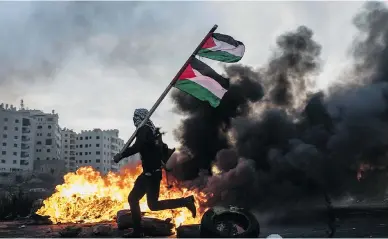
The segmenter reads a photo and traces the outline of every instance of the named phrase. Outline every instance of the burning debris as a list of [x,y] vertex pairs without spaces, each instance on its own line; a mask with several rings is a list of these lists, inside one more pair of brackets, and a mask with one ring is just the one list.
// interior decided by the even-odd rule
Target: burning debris
[[[74,173],[68,173],[64,178],[64,184],[56,186],[56,191],[52,196],[43,201],[43,206],[37,211],[37,215],[48,216],[53,223],[74,223],[78,222],[89,223],[113,221],[118,211],[129,208],[127,198],[136,178],[141,172],[141,166],[139,165],[133,168],[127,168],[119,173],[110,173],[105,176],[101,176],[99,172],[90,167],[84,167],[79,169]],[[151,212],[148,207],[145,196],[141,201],[141,209],[147,217],[151,217],[164,220],[171,217],[174,225],[188,224],[195,223],[201,218],[199,217],[193,219],[190,212],[186,208],[167,211],[163,211]],[[174,187],[168,190],[165,178],[162,181],[160,199],[165,199],[184,196],[190,193],[195,195],[196,203],[198,207],[197,214],[202,215],[204,208],[200,206],[206,201],[206,194],[196,191],[190,191],[185,188],[180,188],[176,181]]]
[[[172,97],[178,112],[186,116],[175,133],[182,146],[181,151],[173,155],[170,161],[176,180],[172,189],[168,190],[162,185],[160,199],[174,198],[194,194],[198,208],[197,219],[192,219],[189,211],[185,209],[151,212],[144,197],[141,202],[141,209],[147,216],[165,220],[172,217],[174,226],[198,223],[204,209],[217,205],[235,205],[247,208],[268,209],[274,207],[287,206],[304,198],[321,197],[324,191],[326,202],[331,209],[331,197],[341,197],[345,195],[364,196],[383,195],[388,186],[387,174],[379,174],[374,168],[385,168],[388,164],[388,96],[387,74],[388,30],[386,24],[388,17],[388,10],[383,3],[373,3],[369,2],[354,21],[361,34],[353,46],[355,63],[353,75],[349,75],[349,84],[333,85],[327,93],[313,91],[315,76],[320,68],[321,45],[315,41],[313,31],[304,25],[279,37],[276,51],[265,67],[259,70],[243,65],[225,66],[225,77],[231,78],[231,85],[219,107],[215,108],[180,91],[174,91]],[[110,173],[104,177],[92,169],[87,167],[66,175],[64,184],[58,185],[54,194],[44,201],[44,206],[37,211],[39,215],[49,216],[53,223],[113,221],[117,211],[128,208],[127,197],[136,177],[141,171],[139,167],[129,168],[118,174]],[[374,171],[374,176],[362,177],[364,171]],[[329,214],[329,220],[332,225],[334,216]]]

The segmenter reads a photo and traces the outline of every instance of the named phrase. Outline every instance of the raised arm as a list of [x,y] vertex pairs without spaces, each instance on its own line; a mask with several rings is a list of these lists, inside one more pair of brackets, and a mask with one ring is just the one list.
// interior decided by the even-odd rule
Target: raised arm
[[122,154],[116,154],[113,161],[117,163],[122,159],[140,152],[144,145],[145,145],[147,138],[148,129],[144,126],[140,128],[137,133],[135,143],[131,146],[126,149]]

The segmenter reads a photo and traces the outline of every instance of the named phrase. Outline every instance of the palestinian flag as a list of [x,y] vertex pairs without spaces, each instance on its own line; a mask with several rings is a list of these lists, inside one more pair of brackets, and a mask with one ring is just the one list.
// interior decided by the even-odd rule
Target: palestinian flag
[[189,64],[180,76],[174,86],[174,87],[183,91],[193,96],[202,101],[208,101],[212,107],[217,107],[229,87],[229,80],[223,77],[216,72],[210,67],[203,62],[194,57],[193,57]]
[[245,52],[245,45],[241,42],[236,40],[230,36],[218,33],[213,33],[208,39],[202,47],[198,54],[198,56],[222,62],[231,63],[238,62],[243,56]]

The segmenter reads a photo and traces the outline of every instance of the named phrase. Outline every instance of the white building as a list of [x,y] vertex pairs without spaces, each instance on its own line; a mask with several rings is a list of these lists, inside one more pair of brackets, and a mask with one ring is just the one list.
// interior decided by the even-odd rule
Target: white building
[[0,107],[0,172],[33,171],[34,147],[35,132],[36,122],[29,114],[22,110],[17,110],[15,106],[1,104]]
[[35,160],[61,160],[61,130],[58,123],[59,116],[53,111],[50,113],[43,113],[42,111],[34,110],[27,110],[33,119],[34,118],[36,122],[35,149]]
[[76,143],[77,133],[72,130],[65,128],[61,130],[61,142],[62,140],[61,146],[62,144],[61,151],[61,159],[65,161],[65,165],[67,172],[71,172],[75,171],[77,167],[76,162]]
[[78,134],[76,140],[76,157],[77,167],[87,166],[91,166],[103,174],[105,174],[110,171],[119,171],[119,165],[112,162],[113,156],[119,152],[124,145],[124,141],[118,137],[119,133],[118,129],[108,130],[95,129],[93,130],[85,130]]

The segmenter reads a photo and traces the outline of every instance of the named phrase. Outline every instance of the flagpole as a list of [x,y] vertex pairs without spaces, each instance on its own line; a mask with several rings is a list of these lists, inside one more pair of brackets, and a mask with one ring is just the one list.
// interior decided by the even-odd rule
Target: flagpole
[[132,142],[136,136],[136,134],[139,128],[143,126],[149,119],[159,105],[171,89],[175,84],[179,77],[183,72],[186,68],[190,62],[191,59],[197,55],[199,51],[211,35],[218,27],[218,25],[214,25],[211,29],[196,48],[184,64],[177,73],[170,83],[163,92],[149,111],[149,112],[145,118],[137,128],[133,134],[123,147],[120,152],[120,154],[124,152],[124,151]]

